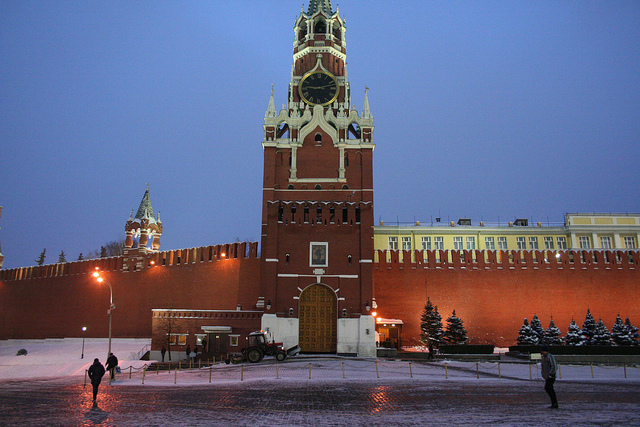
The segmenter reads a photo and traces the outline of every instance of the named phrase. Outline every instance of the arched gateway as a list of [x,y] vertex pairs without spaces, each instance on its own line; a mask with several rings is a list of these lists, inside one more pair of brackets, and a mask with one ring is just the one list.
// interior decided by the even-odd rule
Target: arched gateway
[[299,302],[300,306],[299,315],[299,344],[302,352],[336,352],[337,348],[337,299],[333,290],[327,286],[320,284],[315,284],[308,287],[301,293]]

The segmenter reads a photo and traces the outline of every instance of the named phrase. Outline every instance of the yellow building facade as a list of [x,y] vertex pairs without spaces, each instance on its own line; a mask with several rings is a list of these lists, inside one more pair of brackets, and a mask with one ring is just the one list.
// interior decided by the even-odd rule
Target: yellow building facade
[[482,222],[473,223],[470,219],[462,218],[457,221],[443,222],[439,221],[426,225],[417,222],[411,225],[386,225],[382,223],[374,228],[374,246],[376,250],[445,250],[449,251],[464,250],[559,250],[585,249],[618,250],[637,250],[640,237],[640,214],[602,214],[570,213],[565,215],[564,224],[554,225],[545,225],[539,222],[532,224],[528,219],[519,219],[503,224],[486,224]]

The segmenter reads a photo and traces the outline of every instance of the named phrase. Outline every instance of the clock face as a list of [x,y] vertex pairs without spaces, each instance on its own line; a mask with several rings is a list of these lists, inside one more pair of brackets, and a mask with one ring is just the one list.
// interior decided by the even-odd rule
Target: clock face
[[331,74],[321,71],[317,71],[306,74],[302,79],[299,85],[299,93],[303,101],[309,104],[314,105],[319,104],[324,106],[333,102],[337,97],[339,92],[337,79]]

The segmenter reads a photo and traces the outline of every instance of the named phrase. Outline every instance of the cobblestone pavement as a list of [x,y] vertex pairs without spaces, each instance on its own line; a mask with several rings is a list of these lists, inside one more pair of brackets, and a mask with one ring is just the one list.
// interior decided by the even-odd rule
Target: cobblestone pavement
[[290,382],[276,379],[239,382],[232,384],[210,384],[198,386],[146,386],[126,384],[101,385],[97,405],[91,403],[91,386],[83,387],[82,382],[76,377],[50,380],[2,381],[0,385],[0,425],[43,425],[54,426],[99,425],[186,425],[190,426],[231,425],[261,425],[374,426],[391,424],[412,426],[435,425],[640,425],[640,400],[637,383],[603,382],[562,382],[556,386],[561,406],[560,410],[550,410],[542,381],[507,380],[463,381],[384,380],[300,381]]

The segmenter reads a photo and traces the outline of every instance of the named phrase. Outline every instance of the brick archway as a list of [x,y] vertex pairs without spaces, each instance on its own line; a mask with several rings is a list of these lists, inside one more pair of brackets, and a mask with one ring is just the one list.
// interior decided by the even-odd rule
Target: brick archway
[[299,302],[300,306],[299,317],[299,343],[300,347],[303,352],[318,352],[335,353],[337,350],[337,299],[333,290],[325,285],[319,284],[315,284],[308,287],[301,293]]

